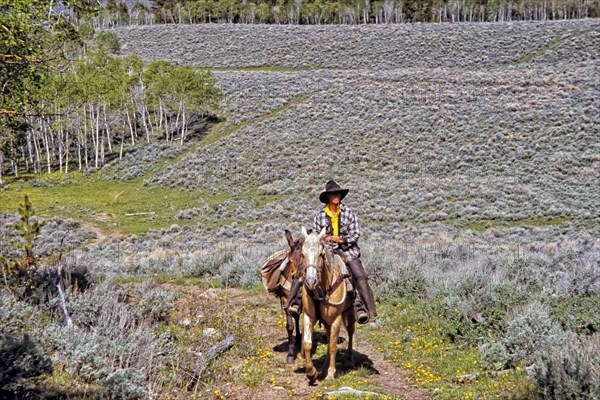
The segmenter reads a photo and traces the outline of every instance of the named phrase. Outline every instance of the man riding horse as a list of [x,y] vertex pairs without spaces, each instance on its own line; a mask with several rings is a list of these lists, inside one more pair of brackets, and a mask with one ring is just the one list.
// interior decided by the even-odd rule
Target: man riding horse
[[[358,241],[360,234],[360,225],[357,214],[349,207],[341,202],[348,193],[349,189],[342,189],[332,180],[326,183],[325,191],[320,194],[319,200],[326,205],[321,207],[314,219],[314,230],[319,233],[324,226],[326,230],[325,241],[336,254],[340,255],[351,271],[355,287],[358,293],[354,304],[357,321],[362,324],[374,321],[377,315],[375,306],[373,293],[368,283],[368,278],[361,261]],[[303,283],[296,278],[290,291],[292,295],[286,305],[291,313],[298,313],[300,309],[301,299],[294,295]]]

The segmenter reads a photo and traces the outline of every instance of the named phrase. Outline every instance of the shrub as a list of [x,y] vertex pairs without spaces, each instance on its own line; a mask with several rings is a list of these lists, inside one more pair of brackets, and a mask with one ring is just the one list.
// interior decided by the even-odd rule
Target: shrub
[[192,277],[214,276],[218,274],[220,266],[232,260],[233,256],[231,252],[223,251],[224,252],[199,250],[189,254],[183,259],[182,272],[185,276]]
[[109,374],[102,382],[102,387],[98,394],[99,399],[104,400],[135,400],[147,398],[149,395],[146,385],[145,379],[139,370],[131,368],[127,368],[125,369],[119,369]]
[[534,301],[523,307],[516,308],[506,316],[503,332],[498,342],[482,346],[480,352],[483,360],[497,369],[502,369],[524,363],[528,365],[532,364],[541,349],[551,347],[561,347],[565,340],[565,334],[555,321],[551,317],[548,309],[538,302]]
[[224,285],[231,286],[235,286],[250,287],[259,283],[260,283],[259,260],[252,260],[248,257],[240,253],[235,253],[232,259],[221,265],[219,269],[221,276],[221,280]]
[[35,387],[36,378],[48,373],[52,373],[52,364],[49,358],[44,355],[38,348],[36,344],[26,335],[24,336],[3,335],[0,338],[0,388],[15,392],[25,392]]
[[0,335],[18,335],[30,331],[34,325],[42,320],[43,316],[42,312],[36,307],[18,299],[14,296],[0,292]]
[[381,283],[376,286],[375,293],[378,298],[386,299],[409,298],[417,298],[421,297],[425,294],[427,284],[422,264],[413,261],[406,263],[400,262],[392,266],[383,273]]
[[532,379],[538,387],[540,395],[545,399],[560,400],[588,400],[600,398],[600,335],[596,334],[589,337],[577,338],[574,334],[570,334],[563,346],[547,346],[538,354],[535,365],[531,375]]
[[178,295],[177,293],[171,290],[162,288],[155,288],[147,289],[141,288],[142,298],[140,302],[140,308],[143,314],[148,316],[155,321],[166,321],[170,315],[173,309],[175,300],[177,299]]

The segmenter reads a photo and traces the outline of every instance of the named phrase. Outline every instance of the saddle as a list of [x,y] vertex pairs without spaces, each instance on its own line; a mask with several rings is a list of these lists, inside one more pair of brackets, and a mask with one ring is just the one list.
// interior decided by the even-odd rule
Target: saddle
[[328,244],[323,245],[325,249],[325,253],[324,257],[329,264],[333,266],[337,266],[340,272],[340,277],[338,282],[334,283],[336,286],[340,284],[343,279],[346,284],[346,290],[349,294],[354,292],[354,288],[352,284],[352,276],[347,267],[346,262],[346,257],[342,251],[338,249],[334,251]]

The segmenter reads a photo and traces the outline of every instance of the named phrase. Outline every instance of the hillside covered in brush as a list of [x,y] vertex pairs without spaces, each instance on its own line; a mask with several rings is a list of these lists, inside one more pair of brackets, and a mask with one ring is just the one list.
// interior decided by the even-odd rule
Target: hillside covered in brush
[[[590,229],[598,233],[600,148],[598,61],[600,45],[600,23],[596,20],[543,23],[454,24],[343,27],[329,26],[282,27],[231,25],[223,35],[221,26],[152,26],[118,29],[124,54],[134,54],[147,61],[159,59],[213,69],[226,98],[221,138],[210,145],[200,148],[146,180],[149,185],[169,186],[195,193],[229,193],[218,209],[208,209],[199,217],[201,225],[212,226],[222,220],[236,221],[228,232],[258,235],[309,221],[318,201],[316,197],[324,182],[334,177],[352,190],[347,202],[360,211],[366,230],[386,237],[408,224],[437,222],[479,230],[502,225],[554,226],[560,234]],[[260,205],[243,195],[251,192],[277,197],[277,201]]]

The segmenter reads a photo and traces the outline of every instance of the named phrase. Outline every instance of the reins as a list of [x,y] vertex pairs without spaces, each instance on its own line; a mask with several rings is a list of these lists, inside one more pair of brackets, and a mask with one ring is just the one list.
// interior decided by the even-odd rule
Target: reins
[[[329,287],[325,296],[325,301],[329,302],[329,298],[332,293],[336,291],[343,282],[344,276],[340,273],[338,273],[338,277],[337,278]],[[329,303],[334,305],[341,304],[345,299],[345,293],[344,296],[340,302],[338,303]]]

